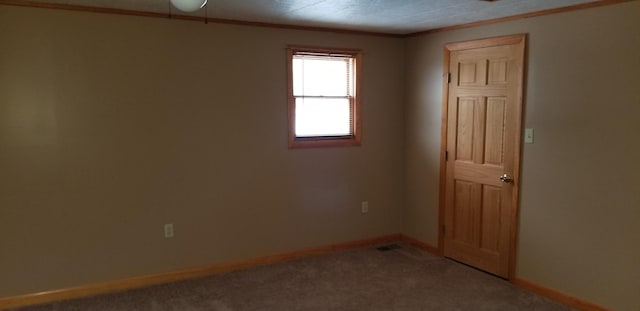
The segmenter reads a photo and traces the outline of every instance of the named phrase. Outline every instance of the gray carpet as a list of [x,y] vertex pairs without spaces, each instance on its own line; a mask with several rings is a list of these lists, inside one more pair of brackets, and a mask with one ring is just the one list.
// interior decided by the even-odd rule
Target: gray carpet
[[136,290],[19,309],[20,311],[113,310],[173,310],[180,311],[201,310],[224,311],[257,310],[496,310],[570,310],[570,308],[519,288],[506,281],[458,263],[432,255],[406,244],[399,243],[399,248],[383,251],[372,247],[344,251],[243,270],[197,279],[167,284]]

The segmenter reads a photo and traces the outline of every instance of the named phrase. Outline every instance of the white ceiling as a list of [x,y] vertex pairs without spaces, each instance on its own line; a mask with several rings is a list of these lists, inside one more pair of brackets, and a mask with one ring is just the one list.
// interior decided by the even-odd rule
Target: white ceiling
[[77,5],[107,8],[112,8],[168,14],[205,16],[205,9],[207,17],[253,22],[258,22],[302,26],[323,27],[396,34],[405,34],[497,18],[597,1],[599,0],[502,0],[495,2],[488,2],[477,0],[209,0],[206,8],[191,14],[182,13],[171,7],[169,0],[36,0],[36,2]]

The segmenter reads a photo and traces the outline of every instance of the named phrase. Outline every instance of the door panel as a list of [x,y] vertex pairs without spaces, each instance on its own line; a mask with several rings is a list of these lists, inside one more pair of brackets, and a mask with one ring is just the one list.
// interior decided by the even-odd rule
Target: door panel
[[485,145],[484,149],[485,153],[485,164],[489,164],[501,166],[503,165],[503,154],[502,152],[504,144],[504,132],[506,105],[506,98],[502,97],[492,97],[487,100],[486,125],[487,124],[485,136]]
[[[457,45],[448,45],[450,82],[448,87],[446,153],[451,156],[446,158],[446,166],[444,214],[444,255],[503,277],[508,278],[512,267],[517,197],[517,182],[520,152],[519,148],[524,47],[524,36],[512,36],[510,40],[494,39],[495,45],[487,44],[487,40],[479,40],[476,49],[472,41]],[[515,178],[513,182],[503,182],[499,177],[505,173]],[[455,49],[460,46],[465,48]]]
[[482,224],[481,231],[481,239],[479,247],[485,250],[497,252],[499,251],[500,226],[501,202],[501,189],[498,187],[483,185],[482,205],[481,210],[482,215],[481,224]]
[[474,148],[474,130],[475,108],[477,102],[476,98],[470,97],[472,98],[460,98],[457,109],[457,117],[460,122],[457,122],[458,126],[457,131],[457,138],[456,159],[459,161],[473,162],[474,156],[473,152]]
[[476,209],[473,205],[477,201],[476,199],[479,193],[476,184],[464,181],[456,181],[455,202],[454,218],[456,223],[461,225],[454,227],[454,240],[460,243],[473,244],[474,240],[474,232],[473,227],[476,222],[474,221],[475,215],[472,215]]
[[497,58],[493,59],[489,59],[489,64],[488,85],[508,84],[508,69],[507,71],[508,66],[509,58]]

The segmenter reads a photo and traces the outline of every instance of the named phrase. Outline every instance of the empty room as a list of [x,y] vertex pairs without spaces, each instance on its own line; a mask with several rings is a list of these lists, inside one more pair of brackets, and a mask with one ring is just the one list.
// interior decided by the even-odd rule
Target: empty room
[[640,310],[640,1],[607,0],[391,1],[290,0],[267,1],[195,0],[85,1],[81,0],[0,0],[0,310]]

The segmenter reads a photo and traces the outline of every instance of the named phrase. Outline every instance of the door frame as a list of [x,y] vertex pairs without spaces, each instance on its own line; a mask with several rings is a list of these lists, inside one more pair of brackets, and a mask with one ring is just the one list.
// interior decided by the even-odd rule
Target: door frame
[[[438,219],[438,255],[444,256],[444,238],[445,222],[446,200],[446,162],[448,115],[449,85],[450,76],[449,74],[450,56],[450,52],[455,51],[514,44],[523,42],[524,46],[522,50],[522,75],[517,91],[517,97],[520,103],[516,108],[516,114],[520,116],[516,120],[516,128],[522,130],[522,123],[524,107],[524,88],[526,69],[526,52],[527,48],[526,43],[527,34],[517,34],[511,35],[466,41],[445,44],[444,51],[442,82],[443,80],[442,97],[441,136],[440,157],[439,202]],[[520,175],[522,151],[521,141],[522,137],[521,132],[520,135],[514,135],[514,146],[517,152],[514,162],[513,179],[513,192],[511,200],[512,206],[512,212],[510,217],[512,225],[509,234],[509,260],[508,279],[512,281],[515,277],[515,271],[517,244],[518,218],[520,185]]]

